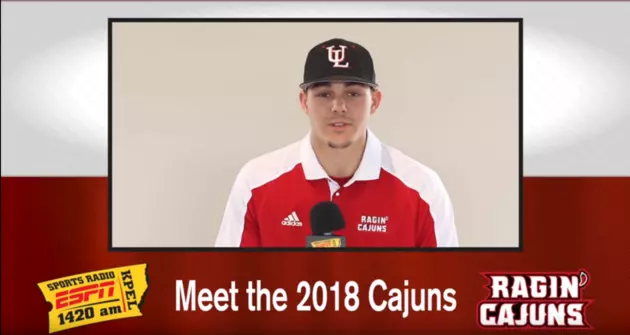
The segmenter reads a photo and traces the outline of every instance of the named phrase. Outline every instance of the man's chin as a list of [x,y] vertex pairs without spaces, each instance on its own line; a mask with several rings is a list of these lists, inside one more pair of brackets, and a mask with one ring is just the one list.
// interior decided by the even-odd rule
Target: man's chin
[[347,148],[352,145],[352,141],[348,141],[350,140],[346,141],[328,141],[328,143],[327,143],[330,148],[337,149],[343,149]]

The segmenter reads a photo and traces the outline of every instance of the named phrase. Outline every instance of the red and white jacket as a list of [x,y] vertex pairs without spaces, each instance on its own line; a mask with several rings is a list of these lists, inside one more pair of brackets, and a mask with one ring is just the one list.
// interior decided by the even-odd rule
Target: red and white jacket
[[340,208],[346,224],[344,229],[335,233],[346,237],[347,247],[458,247],[458,240],[451,201],[439,176],[432,170],[407,156],[398,150],[381,143],[373,133],[368,130],[366,149],[358,169],[352,178],[343,185],[329,178],[319,163],[312,148],[309,134],[302,140],[249,161],[239,172],[230,194],[216,242],[215,247],[306,247],[306,236],[311,235],[310,209],[320,201],[334,201]]

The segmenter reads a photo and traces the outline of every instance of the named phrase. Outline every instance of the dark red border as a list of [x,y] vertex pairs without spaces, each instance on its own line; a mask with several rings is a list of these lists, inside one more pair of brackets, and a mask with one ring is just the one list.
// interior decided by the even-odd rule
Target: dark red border
[[[328,333],[347,334],[360,333],[412,334],[421,331],[436,333],[477,333],[476,305],[487,296],[485,272],[572,272],[584,269],[592,275],[583,297],[594,301],[588,308],[588,322],[598,332],[628,331],[627,312],[630,308],[630,269],[628,265],[630,226],[630,178],[524,178],[524,252],[415,253],[411,252],[318,253],[158,252],[108,252],[107,212],[108,186],[107,178],[2,178],[2,334],[47,333],[47,305],[36,283],[77,273],[148,262],[149,288],[141,317],[107,322],[69,330],[66,334],[137,334],[160,333],[186,334],[209,333],[213,334],[260,333],[277,334],[300,333]],[[290,309],[284,312],[198,312],[184,313],[175,311],[175,283],[177,279],[196,279],[199,286],[211,288],[226,287],[235,279],[241,288],[242,281],[260,279],[269,288],[285,288],[289,295]],[[401,286],[406,278],[415,287],[456,288],[458,306],[455,312],[415,313],[403,320],[399,313],[371,311],[367,303],[367,285],[376,278],[381,278],[391,285]],[[355,280],[361,285],[361,308],[354,313],[328,310],[320,313],[295,312],[294,308],[299,298],[294,289],[301,280],[322,280],[327,282]],[[241,307],[246,306],[244,299],[239,299]]]

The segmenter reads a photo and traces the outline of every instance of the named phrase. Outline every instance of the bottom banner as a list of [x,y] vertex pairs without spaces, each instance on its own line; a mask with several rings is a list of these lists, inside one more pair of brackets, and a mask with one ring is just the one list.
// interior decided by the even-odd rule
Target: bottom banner
[[630,268],[627,261],[630,245],[626,241],[630,231],[630,178],[524,178],[524,243],[522,252],[345,252],[340,249],[320,252],[108,252],[108,187],[106,178],[2,178],[2,334],[50,333],[87,334],[318,334],[326,333],[347,334],[477,333],[512,330],[555,331],[629,332],[628,313]]

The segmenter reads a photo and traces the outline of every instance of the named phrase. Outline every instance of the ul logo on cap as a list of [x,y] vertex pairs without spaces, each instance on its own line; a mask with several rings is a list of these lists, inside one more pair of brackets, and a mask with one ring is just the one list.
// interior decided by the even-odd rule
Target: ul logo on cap
[[346,52],[347,46],[343,45],[339,45],[339,49],[335,49],[335,47],[333,46],[327,47],[328,53],[328,59],[332,64],[333,62],[333,67],[338,68],[346,68],[350,67],[348,62],[342,63],[346,58]]

